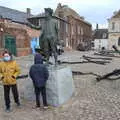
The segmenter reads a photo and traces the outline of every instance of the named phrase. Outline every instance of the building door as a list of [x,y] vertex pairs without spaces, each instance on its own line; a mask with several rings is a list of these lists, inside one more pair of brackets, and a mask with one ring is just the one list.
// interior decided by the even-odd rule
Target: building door
[[5,49],[9,50],[9,52],[10,52],[14,55],[16,56],[16,41],[14,37],[9,35],[6,35],[5,38]]
[[120,36],[118,39],[118,46],[120,46]]

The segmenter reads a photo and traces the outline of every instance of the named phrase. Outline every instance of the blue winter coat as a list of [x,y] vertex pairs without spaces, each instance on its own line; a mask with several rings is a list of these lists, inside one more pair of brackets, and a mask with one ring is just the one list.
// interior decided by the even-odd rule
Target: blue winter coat
[[31,66],[29,73],[34,85],[34,86],[38,87],[42,87],[45,86],[47,79],[48,81],[49,73],[47,68],[43,63],[42,56],[41,55],[37,53],[35,56],[34,61],[35,64]]

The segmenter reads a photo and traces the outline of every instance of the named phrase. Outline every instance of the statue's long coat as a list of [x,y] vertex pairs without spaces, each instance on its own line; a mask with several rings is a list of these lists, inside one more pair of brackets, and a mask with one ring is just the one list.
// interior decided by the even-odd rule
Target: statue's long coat
[[58,25],[56,20],[52,18],[46,18],[44,23],[42,27],[42,32],[40,38],[40,47],[46,54],[48,58],[48,54],[50,56],[51,53],[55,53],[56,49],[56,45],[58,41]]

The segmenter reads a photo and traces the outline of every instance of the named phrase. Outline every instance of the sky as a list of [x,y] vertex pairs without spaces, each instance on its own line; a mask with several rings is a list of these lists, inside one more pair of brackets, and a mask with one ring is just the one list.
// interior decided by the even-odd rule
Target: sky
[[92,25],[94,29],[97,23],[99,24],[99,28],[106,28],[108,24],[108,23],[107,19],[111,17],[112,16],[114,11],[118,11],[120,8],[120,0],[0,0],[0,6],[3,6],[15,9],[26,12],[26,8],[31,8],[32,15],[33,14],[38,14],[42,12],[44,12],[44,8],[50,7],[55,10],[57,6],[58,3],[61,3],[63,5],[67,5],[71,8],[75,10],[80,16],[84,16],[86,21],[90,22]]

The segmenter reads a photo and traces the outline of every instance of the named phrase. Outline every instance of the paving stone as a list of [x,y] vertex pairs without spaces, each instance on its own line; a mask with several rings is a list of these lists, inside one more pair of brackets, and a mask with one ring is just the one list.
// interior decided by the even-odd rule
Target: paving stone
[[[17,110],[15,106],[13,101],[12,100],[13,112],[9,114],[9,118],[4,112],[3,89],[4,88],[0,86],[0,100],[1,98],[0,105],[0,120],[29,120],[81,120],[119,120],[120,118],[120,80],[113,82],[105,80],[102,81],[98,83],[96,83],[95,78],[95,76],[89,75],[80,75],[76,76],[73,76],[75,87],[75,92],[71,99],[66,103],[63,105],[59,107],[55,107],[45,111],[41,110],[33,110],[31,107],[35,105],[35,101],[34,101],[30,103],[29,101],[24,101],[22,98],[21,101],[23,105],[21,109],[22,110]],[[91,72],[91,71],[97,74],[101,74],[102,75],[108,72],[110,72],[116,68],[120,68],[120,62],[119,64],[120,59],[116,58],[114,59],[113,59],[111,63],[105,66],[93,64],[85,64],[73,65],[69,65],[72,69],[73,70],[78,70],[82,72]],[[67,53],[64,53],[61,57],[60,55],[59,59],[66,60],[70,58],[69,60],[76,61],[74,60],[79,61],[79,58],[84,54],[89,55],[89,56],[93,54],[92,52],[79,52],[75,51]],[[22,73],[27,74],[29,71],[30,66],[33,64],[33,56],[28,56],[30,57],[26,57],[19,59],[17,59],[17,61],[20,65],[22,70]],[[19,87],[25,86],[22,84],[25,79],[21,79],[23,80],[18,80]]]

